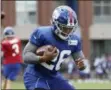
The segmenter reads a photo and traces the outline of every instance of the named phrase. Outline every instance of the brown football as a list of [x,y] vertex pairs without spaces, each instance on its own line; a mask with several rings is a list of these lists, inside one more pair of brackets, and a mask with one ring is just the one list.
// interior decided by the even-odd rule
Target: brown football
[[54,48],[54,46],[50,45],[45,45],[40,47],[36,50],[36,54],[42,56],[43,55],[45,50],[48,48],[49,51],[52,51]]

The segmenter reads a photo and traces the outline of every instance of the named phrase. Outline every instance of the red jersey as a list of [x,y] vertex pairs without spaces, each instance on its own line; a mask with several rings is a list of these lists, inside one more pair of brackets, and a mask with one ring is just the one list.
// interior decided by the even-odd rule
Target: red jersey
[[2,42],[2,50],[4,53],[4,57],[3,64],[11,64],[18,63],[22,63],[22,58],[21,45],[21,40],[16,37],[9,39],[4,39]]

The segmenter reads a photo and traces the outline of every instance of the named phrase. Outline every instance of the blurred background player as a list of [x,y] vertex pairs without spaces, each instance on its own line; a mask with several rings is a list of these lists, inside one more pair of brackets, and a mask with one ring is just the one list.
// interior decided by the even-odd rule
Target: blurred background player
[[94,65],[96,74],[96,78],[101,79],[103,79],[105,72],[106,63],[106,59],[105,56],[98,56],[95,58]]
[[96,58],[95,61],[94,65],[96,69],[95,68],[96,72],[96,75],[101,79],[106,79],[104,78],[109,79],[111,79],[110,77],[111,69],[111,57],[109,53],[106,53],[104,54],[100,57]]
[[109,53],[107,53],[106,56],[106,61],[104,67],[104,69],[106,73],[106,77],[110,80],[111,80],[111,54]]
[[[66,6],[58,6],[54,11],[52,15],[52,21],[51,19],[52,25],[50,26],[43,26],[36,29],[32,34],[27,45],[26,46],[24,50],[23,56],[24,58],[24,62],[28,64],[28,66],[25,72],[24,77],[24,82],[26,89],[36,90],[43,89],[48,90],[46,89],[53,90],[74,90],[73,86],[69,84],[67,80],[63,78],[63,76],[57,71],[59,70],[61,65],[65,58],[69,57],[67,56],[72,56],[75,61],[78,68],[78,69],[83,70],[85,67],[83,61],[84,61],[84,57],[81,46],[81,40],[75,35],[72,34],[76,31],[78,24],[78,22],[76,14],[70,7]],[[51,51],[50,52],[47,48],[46,50],[43,55],[43,56],[38,55],[35,53],[39,46],[40,47],[46,45],[51,45],[56,47]],[[57,48],[58,52],[55,52]]]
[[2,53],[3,57],[3,62],[2,60],[3,66],[3,74],[5,78],[3,85],[3,89],[11,89],[11,82],[16,80],[18,74],[19,74],[21,66],[22,61],[21,50],[21,40],[17,37],[15,35],[14,31],[12,27],[6,27],[3,32],[3,39],[1,43],[2,49],[3,55]]

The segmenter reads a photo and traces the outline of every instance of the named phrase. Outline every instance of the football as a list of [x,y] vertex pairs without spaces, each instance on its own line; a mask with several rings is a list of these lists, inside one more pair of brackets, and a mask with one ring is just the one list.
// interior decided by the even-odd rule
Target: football
[[[36,54],[41,56],[45,53],[43,52],[48,48],[49,51],[53,51],[54,47],[55,46],[49,45],[45,45],[40,47],[36,50]],[[57,50],[56,49],[56,51],[57,51]]]

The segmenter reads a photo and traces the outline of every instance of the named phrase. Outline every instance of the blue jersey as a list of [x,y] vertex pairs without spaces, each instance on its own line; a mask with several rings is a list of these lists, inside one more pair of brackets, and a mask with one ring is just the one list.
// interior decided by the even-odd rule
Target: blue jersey
[[40,27],[35,30],[32,34],[29,40],[30,42],[31,43],[37,46],[38,47],[40,47],[46,45],[52,45],[57,47],[59,54],[53,59],[55,60],[53,60],[48,63],[45,62],[43,63],[33,65],[29,65],[31,66],[36,68],[37,69],[38,67],[41,72],[43,72],[41,71],[45,72],[47,71],[55,73],[56,72],[60,69],[61,64],[64,60],[66,58],[72,54],[73,53],[77,52],[81,50],[81,41],[77,36],[73,34],[74,35],[70,35],[70,37],[66,40],[62,40],[54,34],[53,29],[54,31],[54,27],[52,26],[43,26],[45,27]]

